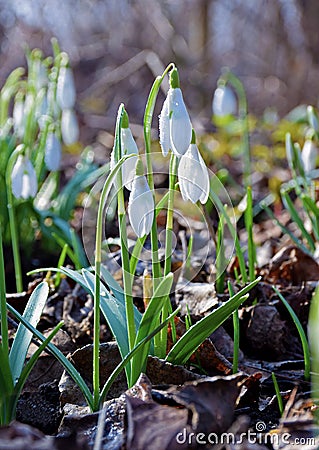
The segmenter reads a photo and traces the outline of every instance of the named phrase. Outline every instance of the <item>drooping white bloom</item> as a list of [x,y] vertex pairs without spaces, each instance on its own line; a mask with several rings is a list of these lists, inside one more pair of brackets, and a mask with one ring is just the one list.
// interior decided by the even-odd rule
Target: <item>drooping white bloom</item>
[[54,131],[49,131],[46,142],[45,149],[45,163],[48,170],[52,171],[56,171],[59,169],[61,160],[62,153],[62,149],[60,141]]
[[304,144],[301,154],[301,157],[304,168],[305,173],[309,173],[310,172],[316,168],[316,163],[318,152],[318,150],[316,146],[312,140],[308,139],[307,139]]
[[79,135],[79,128],[77,120],[75,113],[72,109],[65,109],[62,111],[61,122],[61,132],[63,141],[65,145],[69,145],[73,144],[78,141]]
[[309,125],[313,128],[315,132],[318,132],[319,130],[319,126],[318,117],[316,112],[313,106],[309,105],[307,108],[307,114]]
[[181,157],[187,150],[191,141],[192,127],[190,119],[183,98],[181,88],[170,88],[164,102],[160,116],[159,125],[160,137],[160,141],[162,152],[165,157],[168,153],[170,148],[176,156]]
[[129,199],[128,210],[129,219],[132,227],[135,233],[138,237],[142,237],[150,233],[154,217],[154,202],[153,195],[150,189],[147,181],[145,175],[136,175],[132,184],[132,188]]
[[71,68],[63,65],[60,69],[58,77],[57,86],[56,98],[58,104],[62,110],[66,109],[70,109],[74,107],[76,98],[76,94],[73,75]]
[[[121,128],[121,146],[122,156],[125,155],[135,154],[138,155],[138,149],[130,128]],[[122,166],[122,179],[123,183],[128,190],[132,190],[132,183],[135,176],[135,169],[137,161],[138,156],[133,156],[124,162]]]
[[16,134],[20,140],[23,136],[25,127],[24,103],[23,99],[19,97],[20,98],[17,98],[14,104],[13,111],[13,122],[14,130]]
[[181,158],[178,169],[178,177],[181,194],[184,201],[190,200],[193,204],[199,200],[202,204],[206,203],[208,198],[210,185],[208,171],[204,161],[200,154],[196,144],[192,143],[185,154]]
[[36,173],[33,166],[28,157],[23,155],[19,155],[11,173],[11,179],[12,189],[13,195],[17,198],[28,199],[29,197],[33,197],[37,194],[38,186],[37,180]]
[[214,115],[222,117],[229,115],[235,115],[237,111],[237,101],[234,93],[232,89],[227,86],[220,86],[215,90],[212,102],[212,110]]

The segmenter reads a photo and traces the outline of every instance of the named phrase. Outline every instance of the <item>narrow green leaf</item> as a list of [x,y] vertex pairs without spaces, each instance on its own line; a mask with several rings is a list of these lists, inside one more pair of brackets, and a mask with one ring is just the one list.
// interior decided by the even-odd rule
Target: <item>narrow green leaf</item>
[[179,313],[180,307],[179,307],[169,316],[155,329],[147,336],[134,347],[130,352],[114,370],[108,379],[103,388],[100,397],[100,405],[102,404],[111,386],[119,374],[132,358],[139,350],[143,346],[148,342],[158,333]]
[[273,288],[274,290],[287,309],[296,326],[301,340],[304,356],[304,361],[305,367],[304,372],[304,376],[306,380],[310,379],[311,362],[310,357],[310,351],[306,335],[304,330],[296,314],[293,309],[282,295],[274,285]]
[[[32,337],[32,333],[20,322],[9,356],[9,360],[14,384],[17,383],[21,373]],[[49,290],[48,284],[45,282],[41,282],[35,289],[31,295],[25,309],[23,316],[24,320],[34,327],[36,327],[40,318],[46,301],[48,296]]]
[[288,193],[284,191],[281,191],[282,199],[284,204],[286,208],[289,212],[293,221],[297,224],[301,232],[303,237],[305,238],[308,243],[308,244],[312,251],[316,250],[315,249],[315,245],[312,238],[308,232],[307,231],[301,218],[300,218],[298,213]]
[[[72,364],[54,344],[49,343],[46,348],[53,356],[55,356],[72,378],[79,387],[85,398],[89,407],[93,410],[93,397],[87,385],[82,377]],[[24,319],[24,317],[9,304],[6,305],[8,309],[14,316],[18,320],[30,331],[42,342],[46,340],[45,336]]]
[[124,293],[123,289],[119,284],[113,277],[106,267],[106,266],[102,264],[101,267],[101,275],[104,281],[109,287],[110,289],[113,293],[116,298],[123,303],[124,303],[125,299],[124,298]]
[[[159,321],[161,311],[165,300],[169,296],[173,281],[173,274],[170,273],[166,276],[165,276],[156,289],[142,317],[135,341],[134,346],[135,346],[151,333],[155,326]],[[144,345],[138,353],[134,357],[132,361],[132,383],[133,385],[139,375],[145,368],[147,358],[149,351],[150,343],[149,341],[148,345]]]
[[19,396],[22,389],[30,373],[42,352],[47,346],[62,327],[64,323],[61,320],[54,328],[47,337],[33,354],[29,360],[24,366],[18,381],[14,389],[17,396]]
[[257,285],[261,278],[261,276],[242,289],[225,303],[195,324],[178,340],[165,359],[168,361],[175,364],[182,364],[186,363],[190,356],[194,353],[201,343],[223,323],[241,304],[244,301],[248,298],[248,293],[253,287]]

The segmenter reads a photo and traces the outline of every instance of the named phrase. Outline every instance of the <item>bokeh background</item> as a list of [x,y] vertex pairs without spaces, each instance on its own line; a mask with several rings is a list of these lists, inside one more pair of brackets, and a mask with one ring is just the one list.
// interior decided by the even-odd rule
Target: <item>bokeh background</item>
[[152,81],[171,60],[179,66],[185,100],[193,120],[209,131],[211,124],[211,98],[222,67],[228,66],[241,78],[247,91],[250,111],[259,116],[266,110],[274,109],[281,118],[297,105],[302,103],[317,104],[319,80],[319,0],[64,0],[0,0],[0,81],[1,85],[12,69],[20,65],[25,65],[24,47],[39,47],[47,54],[51,53],[50,38],[56,35],[62,48],[70,54],[78,93],[77,111],[81,125],[81,140],[85,145],[93,141],[101,130],[112,133],[118,104],[124,101],[133,124],[141,124],[146,99]]

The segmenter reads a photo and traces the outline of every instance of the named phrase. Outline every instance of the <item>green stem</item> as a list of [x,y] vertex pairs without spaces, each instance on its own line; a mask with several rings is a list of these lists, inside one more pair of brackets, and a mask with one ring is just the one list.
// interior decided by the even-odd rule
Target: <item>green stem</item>
[[[233,339],[233,372],[234,374],[238,372],[239,350],[239,341],[240,335],[239,330],[239,320],[238,307],[233,313],[232,315],[233,319],[233,326],[234,330]],[[231,283],[228,280],[228,288],[230,297],[233,297],[235,294]]]
[[174,203],[175,184],[176,180],[178,165],[178,159],[175,154],[171,154],[169,173],[169,190],[167,211],[166,232],[165,252],[164,275],[167,275],[171,270],[171,263],[172,243],[173,225]]
[[6,296],[5,272],[4,258],[3,255],[2,230],[2,226],[0,222],[0,300],[1,322],[1,331],[2,345],[3,349],[8,350],[9,346],[8,341],[8,331],[7,319]]
[[[162,75],[157,77],[154,82],[152,87],[146,104],[143,124],[144,132],[145,150],[147,169],[147,176],[149,185],[154,194],[154,187],[153,170],[151,158],[151,128],[155,105],[158,93],[162,82],[168,72],[176,66],[171,62],[166,68]],[[153,289],[155,290],[161,278],[161,270],[158,252],[158,237],[156,219],[154,216],[150,237],[151,237],[152,256],[153,284]]]
[[243,178],[245,187],[251,185],[251,156],[250,152],[249,131],[248,111],[247,100],[245,90],[243,85],[241,81],[231,72],[227,70],[222,76],[221,78],[225,83],[229,82],[233,87],[237,93],[239,110],[239,119],[241,120],[243,127],[242,139],[244,168],[243,171]]
[[20,253],[19,250],[19,240],[17,230],[17,224],[14,207],[14,203],[12,191],[11,180],[11,174],[18,155],[20,152],[19,150],[15,150],[9,159],[7,167],[6,176],[7,198],[7,206],[9,218],[11,238],[12,248],[14,263],[16,286],[17,292],[22,292],[23,290],[22,274]]
[[244,214],[245,226],[247,232],[248,238],[248,260],[249,280],[253,282],[255,278],[256,256],[256,251],[253,236],[253,204],[252,191],[251,186],[247,186],[246,192],[247,200],[247,204],[246,209]]
[[[165,251],[164,274],[166,277],[171,271],[171,259],[172,247],[173,225],[174,201],[175,186],[178,166],[178,159],[175,154],[171,154],[169,173],[169,185],[168,200],[167,213],[166,230]],[[167,327],[164,327],[158,336],[154,338],[155,340],[155,347],[159,349],[158,357],[165,358],[166,354],[167,340]],[[161,320],[164,321],[171,311],[171,305],[169,296],[167,296],[163,302],[163,305],[161,315]],[[174,328],[174,324],[172,322],[172,328]],[[175,334],[175,328],[173,333]]]
[[98,208],[96,231],[95,254],[95,276],[94,299],[94,314],[93,337],[93,410],[97,410],[99,406],[100,383],[99,380],[99,356],[100,334],[100,277],[102,254],[102,237],[103,229],[104,207],[115,177],[124,161],[134,155],[127,155],[120,159],[108,177],[103,187]]
[[[127,331],[129,346],[130,351],[134,346],[136,330],[135,329],[133,300],[132,293],[132,285],[133,281],[130,269],[130,262],[128,248],[128,244],[126,226],[126,214],[123,189],[122,176],[121,170],[117,175],[117,180],[116,182],[118,190],[118,217],[121,248],[122,269],[126,314]],[[115,161],[119,160],[122,153],[121,148],[121,132],[122,122],[125,110],[122,103],[119,108],[116,124],[114,149],[115,155]]]

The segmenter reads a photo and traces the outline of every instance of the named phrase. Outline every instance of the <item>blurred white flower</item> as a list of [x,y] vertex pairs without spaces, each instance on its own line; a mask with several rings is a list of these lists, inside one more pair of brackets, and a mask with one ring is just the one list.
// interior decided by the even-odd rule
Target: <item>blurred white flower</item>
[[318,152],[318,150],[316,146],[312,140],[308,139],[307,139],[304,144],[301,154],[301,158],[304,168],[305,173],[309,173],[310,172],[316,168],[316,163]]
[[307,108],[307,115],[309,124],[313,129],[316,133],[317,132],[319,131],[319,126],[318,117],[316,112],[313,106],[309,105]]
[[145,175],[136,175],[132,184],[132,188],[129,199],[128,210],[129,219],[132,227],[135,233],[139,238],[149,234],[151,229],[154,217],[154,202],[153,195],[150,189],[147,181]]
[[[127,155],[134,154],[138,155],[138,149],[130,128],[121,128],[121,144],[122,156]],[[124,162],[122,166],[122,181],[125,186],[128,190],[132,190],[132,183],[135,176],[135,169],[137,161],[138,156],[133,156]]]
[[19,155],[14,165],[11,175],[11,182],[13,195],[17,198],[27,199],[30,197],[34,198],[37,193],[38,187],[36,173],[32,164],[27,156]]
[[18,138],[22,138],[24,134],[25,124],[24,106],[24,102],[22,98],[17,96],[13,109],[13,124],[14,130]]
[[232,89],[227,86],[220,86],[215,90],[212,102],[212,110],[214,115],[222,117],[230,115],[235,115],[237,112],[237,101],[234,93]]
[[72,109],[65,109],[62,111],[61,122],[61,132],[63,141],[65,145],[69,145],[73,144],[78,141],[79,135],[79,128],[77,120],[75,113]]
[[56,171],[59,169],[61,160],[62,153],[62,149],[60,141],[54,131],[49,131],[47,136],[45,148],[45,163],[48,170],[52,171]]
[[73,75],[71,68],[66,66],[62,66],[59,72],[57,84],[56,98],[58,104],[62,110],[66,109],[70,109],[74,107],[76,98],[76,94]]
[[170,148],[176,156],[181,157],[187,150],[191,142],[192,128],[190,118],[183,100],[182,92],[180,88],[170,88],[163,105],[159,120],[160,145],[164,156],[168,154]]
[[182,157],[179,163],[178,172],[179,185],[182,197],[184,201],[190,200],[193,204],[199,200],[202,204],[206,204],[209,194],[209,189],[210,187],[208,171],[204,161],[200,154],[196,144],[191,143],[187,151]]

